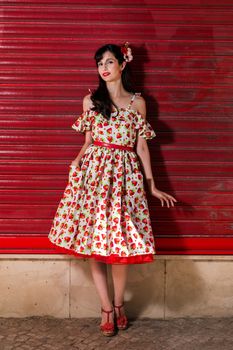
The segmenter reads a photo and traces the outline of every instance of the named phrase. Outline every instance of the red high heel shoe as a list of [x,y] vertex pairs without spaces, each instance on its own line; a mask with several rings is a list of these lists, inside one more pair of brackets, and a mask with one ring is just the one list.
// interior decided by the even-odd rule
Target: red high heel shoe
[[124,302],[120,305],[118,306],[114,305],[114,301],[113,303],[113,307],[118,309],[119,316],[116,315],[116,314],[115,312],[116,319],[117,327],[119,330],[123,330],[127,329],[128,325],[128,320],[126,316],[127,315],[122,315],[120,309],[124,306]]
[[107,322],[101,325],[100,324],[100,329],[103,335],[108,336],[113,336],[115,333],[115,327],[113,322],[109,322],[109,318],[110,312],[111,314],[114,310],[113,309],[109,311],[107,311],[102,308],[101,307],[101,312],[107,313]]

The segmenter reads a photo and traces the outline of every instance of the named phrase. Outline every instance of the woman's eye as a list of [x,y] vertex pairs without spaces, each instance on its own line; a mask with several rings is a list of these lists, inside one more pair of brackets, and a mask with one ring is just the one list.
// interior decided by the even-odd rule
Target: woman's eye
[[[98,63],[98,67],[104,64],[102,63]],[[107,64],[109,63],[113,63],[113,61],[108,61]]]

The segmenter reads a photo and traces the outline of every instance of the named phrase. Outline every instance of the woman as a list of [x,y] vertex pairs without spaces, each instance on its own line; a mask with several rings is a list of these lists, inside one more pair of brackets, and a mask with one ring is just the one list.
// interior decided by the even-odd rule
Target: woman
[[[156,134],[146,119],[146,104],[144,98],[135,92],[130,81],[130,72],[128,64],[133,59],[131,47],[126,43],[122,46],[108,44],[101,47],[95,52],[95,59],[98,72],[99,84],[97,89],[83,98],[83,112],[72,126],[76,131],[85,133],[85,142],[79,153],[70,166],[69,182],[59,204],[49,236],[50,241],[64,251],[79,257],[90,258],[90,264],[93,278],[101,303],[102,319],[100,328],[103,335],[110,336],[116,334],[116,329],[127,329],[128,323],[124,308],[124,295],[127,279],[128,265],[132,264],[152,262],[155,252],[155,246],[140,163],[141,162],[150,193],[161,201],[162,206],[166,203],[168,207],[173,206],[177,200],[172,196],[156,188],[152,173],[149,150],[147,144],[147,139],[152,139]],[[109,295],[106,264],[111,264],[114,290],[113,302]]]

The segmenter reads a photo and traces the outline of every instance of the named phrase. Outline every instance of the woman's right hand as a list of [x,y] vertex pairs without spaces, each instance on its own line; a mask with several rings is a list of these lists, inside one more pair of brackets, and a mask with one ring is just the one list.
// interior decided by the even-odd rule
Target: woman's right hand
[[78,168],[80,171],[80,165],[81,167],[80,160],[75,160],[77,159],[73,160],[70,166],[74,166]]

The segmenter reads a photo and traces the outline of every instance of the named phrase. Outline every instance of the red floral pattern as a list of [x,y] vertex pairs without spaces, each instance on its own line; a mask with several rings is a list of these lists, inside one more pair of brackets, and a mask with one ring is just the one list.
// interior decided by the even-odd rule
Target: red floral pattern
[[[48,238],[52,243],[56,245],[59,251],[85,258],[91,257],[106,263],[140,263],[151,262],[155,253],[155,244],[143,181],[143,176],[137,154],[132,151],[103,147],[90,144],[82,157],[80,169],[70,166],[68,183],[58,206]],[[110,120],[106,120],[101,114],[89,109],[78,117],[72,126],[74,130],[83,133],[87,130],[91,130],[93,139],[96,140],[134,147],[138,135],[146,139],[152,139],[156,135],[150,124],[142,116],[137,110],[121,108],[118,116],[113,111]]]

